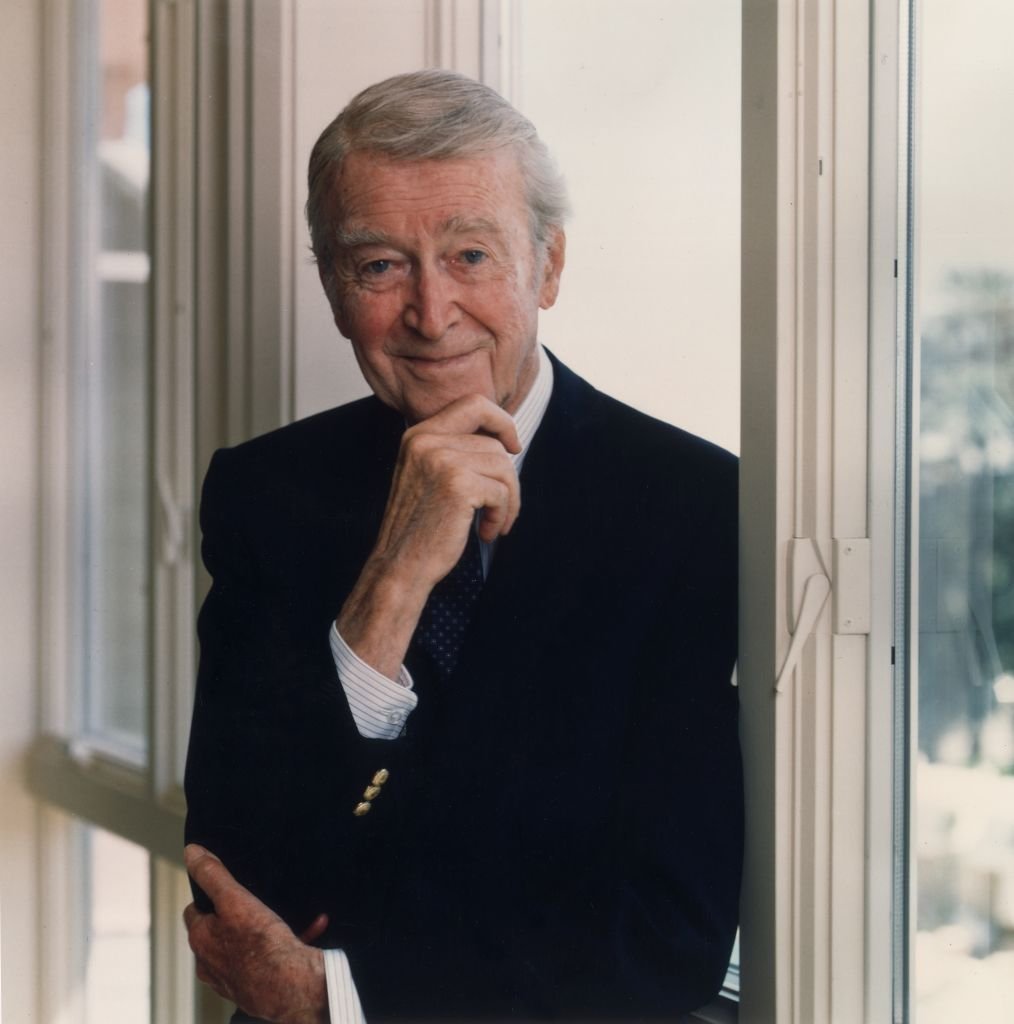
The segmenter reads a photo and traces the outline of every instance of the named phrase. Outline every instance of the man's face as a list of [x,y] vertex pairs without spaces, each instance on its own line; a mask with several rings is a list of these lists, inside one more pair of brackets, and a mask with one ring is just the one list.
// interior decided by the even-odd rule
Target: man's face
[[426,419],[460,396],[481,393],[511,413],[517,409],[535,379],[538,363],[536,344],[538,309],[551,307],[556,298],[564,251],[563,232],[551,239],[544,256],[536,257],[517,159],[509,150],[495,154],[448,160],[395,161],[375,153],[350,153],[335,184],[335,207],[341,211],[335,271],[335,320],[340,332],[351,340],[359,364],[371,388],[385,403],[401,411],[409,423]]

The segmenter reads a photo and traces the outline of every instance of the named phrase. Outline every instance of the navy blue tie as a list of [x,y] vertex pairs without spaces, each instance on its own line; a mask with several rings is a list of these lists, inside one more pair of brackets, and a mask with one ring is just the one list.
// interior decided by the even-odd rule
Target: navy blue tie
[[415,636],[420,645],[432,658],[445,678],[453,672],[464,637],[471,620],[475,602],[483,585],[482,561],[478,536],[473,527],[470,531],[462,556],[448,574],[433,589],[420,617]]

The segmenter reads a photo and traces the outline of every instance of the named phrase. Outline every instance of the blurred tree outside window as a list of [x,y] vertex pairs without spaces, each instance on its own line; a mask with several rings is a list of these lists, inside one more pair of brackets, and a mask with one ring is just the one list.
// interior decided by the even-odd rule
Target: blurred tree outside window
[[1002,127],[1014,102],[1014,67],[1008,58],[1014,34],[1014,10],[996,0],[976,0],[964,5],[924,3],[915,7],[917,37],[915,263],[917,287],[915,338],[919,355],[919,421],[914,424],[918,479],[916,531],[912,540],[918,557],[918,673],[914,683],[915,726],[913,824],[910,853],[916,885],[913,1017],[915,1024],[1009,1020],[1014,1002],[1014,188],[1014,143]]

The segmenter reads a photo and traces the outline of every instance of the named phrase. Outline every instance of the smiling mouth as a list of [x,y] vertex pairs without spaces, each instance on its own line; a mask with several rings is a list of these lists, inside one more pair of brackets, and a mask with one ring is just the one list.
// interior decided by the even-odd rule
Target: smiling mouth
[[452,369],[463,364],[476,354],[477,350],[473,349],[467,352],[448,356],[406,355],[401,357],[410,367],[423,371]]

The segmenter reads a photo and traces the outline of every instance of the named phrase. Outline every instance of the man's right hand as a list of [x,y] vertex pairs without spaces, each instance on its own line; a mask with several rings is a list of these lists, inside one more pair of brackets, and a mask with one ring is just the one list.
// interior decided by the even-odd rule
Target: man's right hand
[[461,556],[476,512],[481,510],[478,535],[487,543],[509,532],[520,511],[520,486],[510,455],[522,450],[512,417],[484,396],[474,395],[456,400],[435,415],[409,428],[403,437],[391,489],[375,547],[337,620],[338,631],[357,656],[390,679],[396,677],[430,591],[452,568]]
[[183,912],[189,943],[195,955],[197,977],[223,997],[258,1018],[290,1024],[322,1024],[329,1019],[325,970],[322,952],[309,945],[327,927],[327,917],[321,914],[299,938],[286,923],[233,877],[217,856],[199,845],[189,844],[183,853],[188,873],[214,904],[212,912],[201,912],[193,902]]

